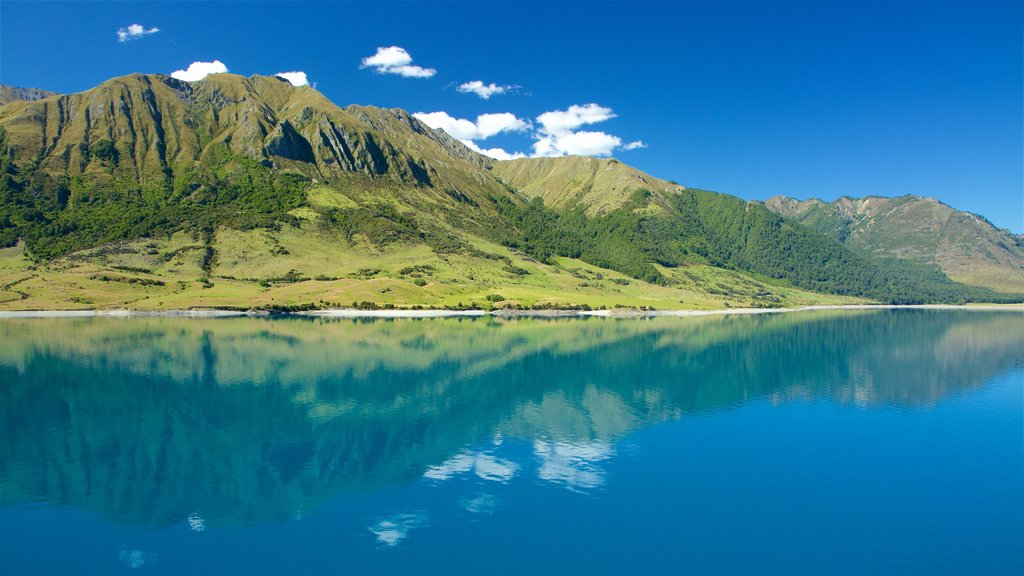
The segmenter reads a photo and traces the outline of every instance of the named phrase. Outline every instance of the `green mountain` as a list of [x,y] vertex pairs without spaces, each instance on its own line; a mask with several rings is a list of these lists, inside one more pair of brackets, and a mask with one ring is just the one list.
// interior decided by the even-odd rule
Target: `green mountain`
[[4,85],[0,85],[0,105],[6,104],[17,100],[28,101],[33,101],[55,96],[55,93],[35,88],[21,88]]
[[815,199],[803,201],[777,195],[764,203],[768,209],[816,229],[867,255],[882,258],[894,258],[937,267],[951,279],[966,284],[982,286],[1005,292],[1019,292],[1024,290],[1024,238],[994,226],[982,216],[957,210],[935,199],[908,195],[894,198],[872,196],[861,198],[842,197],[830,203]]
[[646,306],[669,307],[772,306],[867,299],[892,302],[993,300],[999,295],[957,284],[939,273],[887,267],[850,250],[835,239],[733,196],[685,188],[647,175],[616,161],[585,158],[529,159],[499,162],[475,153],[440,130],[432,130],[403,110],[358,106],[337,107],[312,87],[295,87],[280,78],[216,74],[191,84],[160,75],[137,74],[113,79],[82,93],[8,103],[0,108],[0,172],[0,302],[7,308],[102,307],[174,308],[196,306],[272,307],[363,306]]

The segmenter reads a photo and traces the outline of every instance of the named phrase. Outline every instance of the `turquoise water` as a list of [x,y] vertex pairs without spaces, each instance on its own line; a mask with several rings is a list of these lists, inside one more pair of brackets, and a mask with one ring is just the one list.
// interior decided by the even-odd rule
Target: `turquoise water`
[[1021,574],[1024,559],[1024,313],[917,311],[815,312],[746,317],[540,320],[457,319],[379,320],[106,318],[0,320],[0,568],[3,573],[496,573]]

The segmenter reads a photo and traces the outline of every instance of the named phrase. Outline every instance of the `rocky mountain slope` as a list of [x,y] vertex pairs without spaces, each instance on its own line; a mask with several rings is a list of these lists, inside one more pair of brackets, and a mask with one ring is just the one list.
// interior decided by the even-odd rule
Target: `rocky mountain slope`
[[404,111],[361,106],[337,107],[312,87],[296,87],[277,77],[217,74],[192,84],[161,75],[136,74],[113,79],[85,92],[33,102],[16,102],[0,111],[0,124],[4,129],[4,145],[13,166],[19,170],[31,162],[34,170],[95,178],[106,174],[134,176],[142,187],[157,186],[168,171],[176,174],[222,161],[224,156],[239,155],[323,181],[351,174],[387,177],[395,182],[463,188],[472,193],[498,189],[492,179],[479,178],[480,157],[467,150],[458,155],[450,153],[456,143],[429,128]]
[[4,85],[0,85],[0,106],[17,100],[26,101],[33,101],[55,96],[55,93],[35,88],[21,88]]
[[765,202],[766,207],[777,213],[814,228],[864,253],[880,257],[896,258],[937,266],[952,279],[967,284],[983,286],[1006,292],[1024,292],[1024,241],[1021,237],[996,227],[979,215],[957,210],[935,199],[911,195],[893,198],[873,196],[861,198],[842,197],[830,203],[815,199],[803,201],[778,195]]

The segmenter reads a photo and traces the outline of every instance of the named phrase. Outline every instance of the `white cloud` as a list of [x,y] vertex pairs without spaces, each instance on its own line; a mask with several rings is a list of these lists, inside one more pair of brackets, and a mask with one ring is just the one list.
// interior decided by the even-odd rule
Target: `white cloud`
[[601,131],[577,131],[581,126],[603,122],[616,117],[612,109],[593,103],[583,105],[573,105],[566,109],[546,112],[536,118],[539,127],[535,136],[536,140],[533,146],[533,157],[547,157],[567,155],[607,156],[617,149],[630,150],[647,146],[641,141],[633,141],[623,147],[621,138]]
[[458,139],[471,139],[478,138],[479,131],[475,123],[469,120],[455,118],[444,112],[433,112],[429,113],[417,112],[412,115],[431,128],[440,128],[452,136]]
[[304,86],[309,84],[307,74],[301,71],[294,71],[290,72],[280,72],[275,74],[275,76],[285,79],[294,86]]
[[529,129],[529,124],[510,113],[496,113],[492,114],[485,114],[478,116],[476,125],[480,134],[479,138],[484,139],[503,132],[519,132]]
[[150,35],[159,32],[159,28],[154,27],[147,30],[141,25],[136,23],[123,28],[119,28],[117,32],[118,41],[123,43],[142,38],[147,35]]
[[404,66],[399,66],[395,67],[378,69],[379,72],[397,74],[405,77],[422,78],[430,78],[436,74],[436,70],[431,68],[425,68],[413,65],[408,65]]
[[530,124],[510,113],[503,113],[485,114],[478,116],[476,122],[466,119],[455,118],[443,111],[427,113],[417,112],[412,115],[431,128],[440,128],[463,143],[472,150],[499,160],[504,160],[524,157],[523,153],[510,153],[500,148],[483,149],[472,141],[485,139],[506,132],[521,132],[529,129]]
[[483,149],[475,143],[470,140],[460,139],[462,143],[472,150],[478,153],[492,158],[498,160],[511,160],[525,157],[525,154],[520,152],[510,153],[503,149],[495,147],[496,148]]
[[579,132],[570,132],[558,135],[543,136],[533,145],[535,157],[546,157],[568,155],[599,156],[608,156],[621,145],[621,138],[603,132],[581,131]]
[[171,77],[180,80],[191,82],[203,79],[209,74],[224,73],[228,72],[228,67],[218,60],[210,62],[194,62],[185,70],[177,70],[171,73]]
[[[624,145],[620,137],[601,131],[575,130],[582,126],[601,122],[616,117],[612,109],[593,104],[574,105],[565,110],[545,112],[536,118],[539,127],[531,135],[534,140],[532,157],[551,157],[567,155],[596,156],[609,156],[616,150],[630,150],[647,147],[644,142],[637,140]],[[413,115],[431,128],[440,128],[463,143],[472,150],[498,160],[506,160],[524,157],[522,153],[511,153],[501,148],[484,149],[475,142],[503,133],[529,131],[534,126],[508,112],[479,115],[475,121],[454,117],[442,111],[428,113],[418,112]]]
[[374,55],[362,59],[362,68],[372,68],[379,73],[396,74],[406,77],[427,78],[434,76],[437,71],[431,68],[426,68],[410,64],[413,60],[410,54],[403,48],[397,46],[379,47]]
[[559,135],[568,133],[586,124],[599,123],[617,117],[611,109],[592,103],[585,105],[572,105],[567,110],[546,112],[537,117],[541,132],[550,135]]
[[503,86],[492,83],[486,84],[479,80],[464,83],[457,87],[458,91],[464,93],[472,93],[477,95],[484,100],[488,99],[493,95],[499,95],[508,92],[515,87],[507,85]]
[[485,139],[504,132],[519,132],[527,130],[531,125],[510,113],[501,113],[485,114],[478,116],[476,122],[466,119],[455,118],[443,111],[427,113],[419,112],[412,114],[431,128],[440,128],[452,136],[458,139],[474,140]]
[[389,47],[378,47],[377,52],[372,56],[367,57],[362,60],[363,67],[391,67],[410,64],[412,62],[412,58],[406,50],[400,47],[394,46]]

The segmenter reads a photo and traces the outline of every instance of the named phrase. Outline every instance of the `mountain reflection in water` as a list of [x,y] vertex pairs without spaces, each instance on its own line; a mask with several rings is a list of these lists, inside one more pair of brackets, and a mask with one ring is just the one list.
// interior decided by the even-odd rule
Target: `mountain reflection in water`
[[[500,485],[527,474],[539,481],[582,492],[600,489],[605,481],[603,465],[616,458],[620,441],[631,433],[663,421],[729,410],[744,403],[822,400],[865,407],[928,408],[948,396],[977,387],[1022,361],[1024,316],[1014,313],[927,311],[846,311],[696,318],[519,320],[483,319],[379,320],[110,318],[1,320],[0,325],[0,497],[4,508],[32,502],[95,512],[114,523],[160,527],[187,521],[194,531],[218,526],[290,521],[338,496],[405,485],[420,479],[441,483],[470,476]],[[380,517],[367,528],[382,545],[392,546],[431,523],[428,512],[411,510]],[[466,494],[459,505],[470,514],[493,514],[501,499],[485,491]],[[502,449],[510,441],[520,447],[517,459]],[[142,557],[129,549],[125,563]]]

